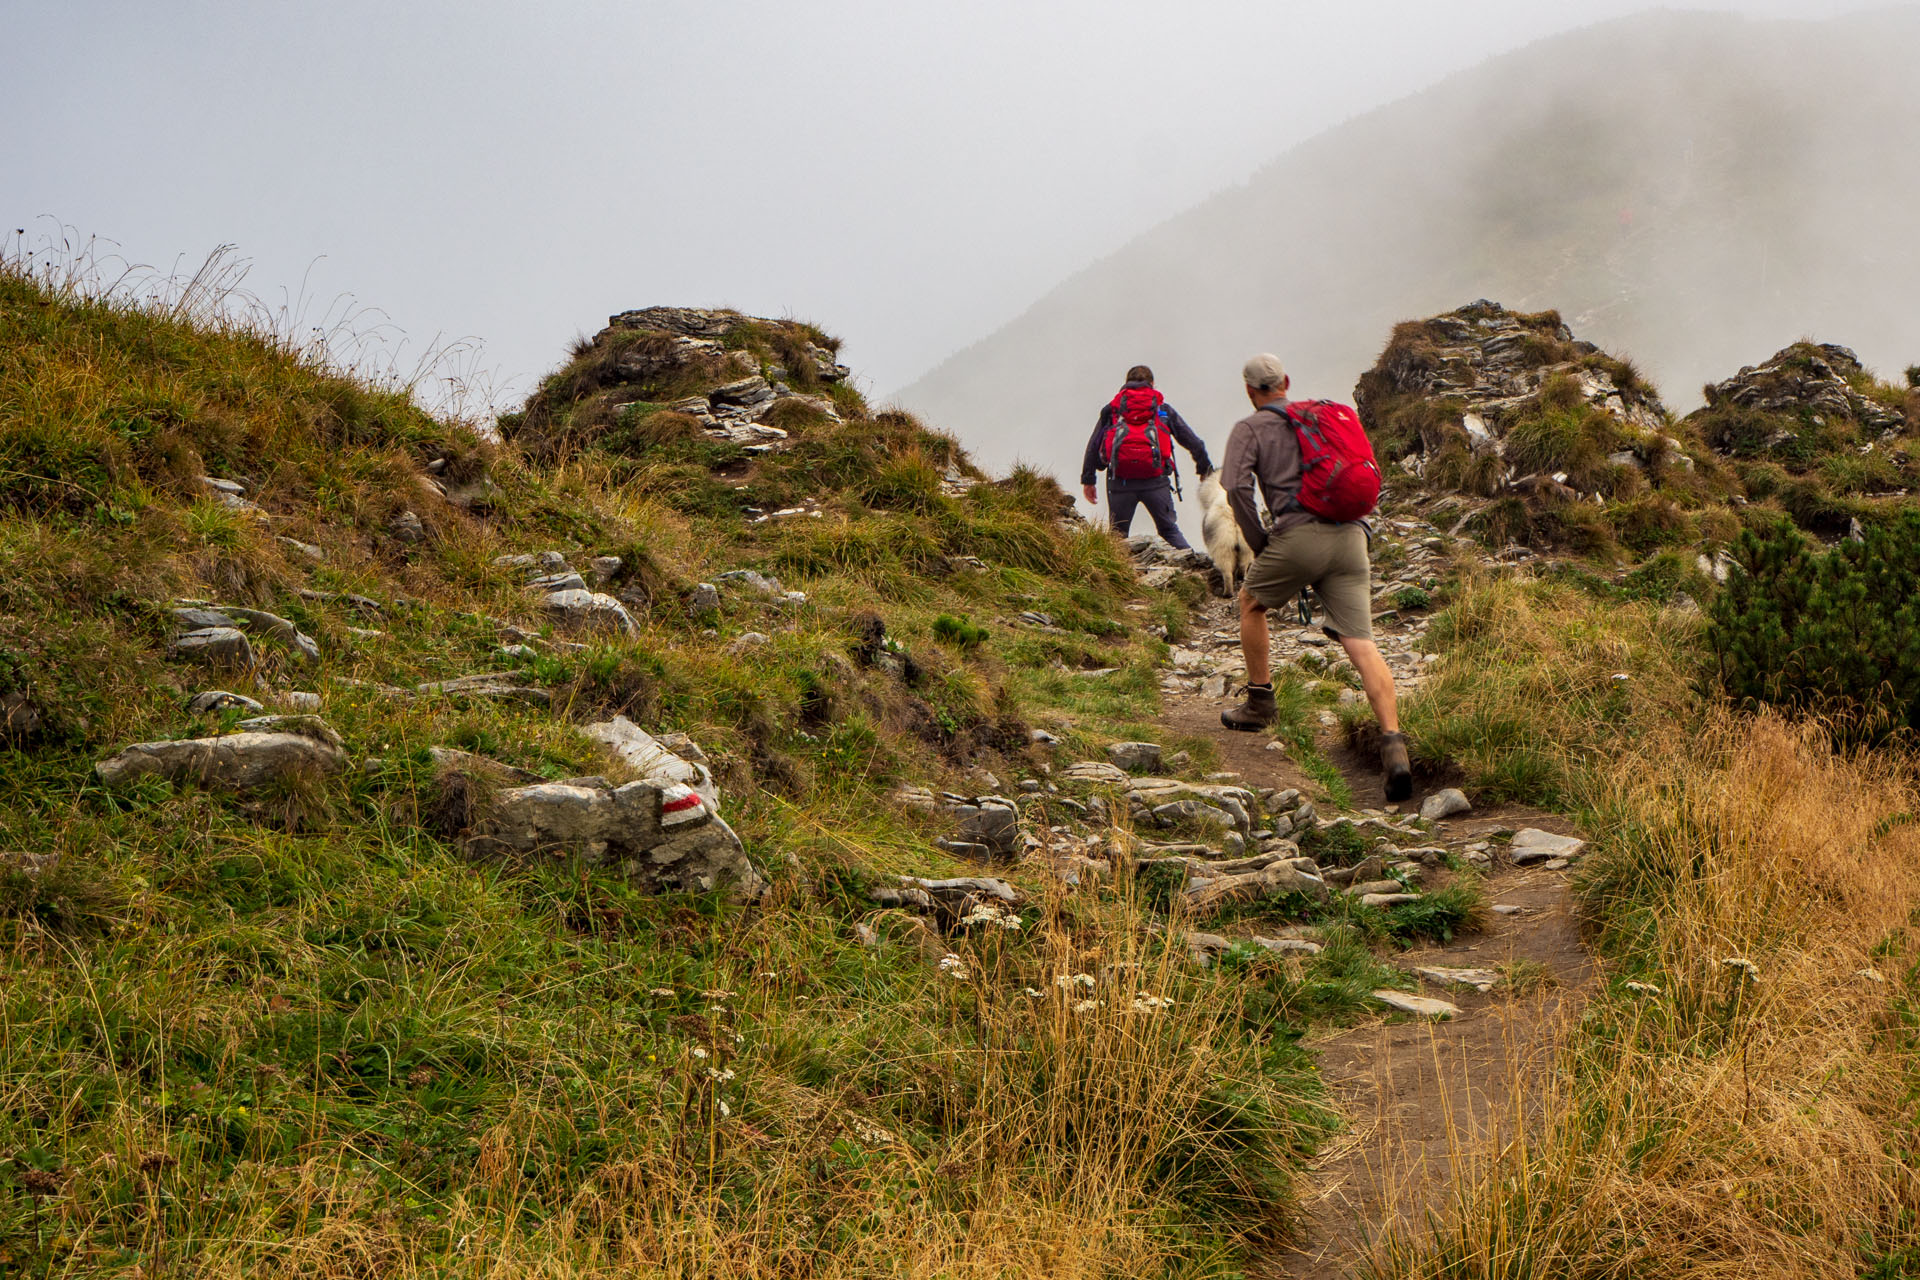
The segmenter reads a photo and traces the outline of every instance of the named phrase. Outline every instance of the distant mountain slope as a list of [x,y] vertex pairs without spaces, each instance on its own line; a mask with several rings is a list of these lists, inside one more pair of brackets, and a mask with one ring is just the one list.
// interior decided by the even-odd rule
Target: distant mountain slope
[[[1071,479],[1094,414],[1132,362],[1150,362],[1170,399],[1215,443],[1244,406],[1235,377],[1245,355],[1266,348],[1284,355],[1303,392],[1346,398],[1397,322],[1487,296],[1519,309],[1558,308],[1583,334],[1640,362],[1680,412],[1696,402],[1698,386],[1807,334],[1848,344],[1884,370],[1920,358],[1920,80],[1910,73],[1920,42],[1920,9],[1906,8],[1815,23],[1749,21],[1720,15],[1649,14],[1541,42],[1341,126],[1284,155],[1242,187],[1219,194],[1061,284],[1020,317],[900,391],[897,398],[997,464],[1021,456]],[[1285,111],[1284,77],[1276,78],[1275,111]]]

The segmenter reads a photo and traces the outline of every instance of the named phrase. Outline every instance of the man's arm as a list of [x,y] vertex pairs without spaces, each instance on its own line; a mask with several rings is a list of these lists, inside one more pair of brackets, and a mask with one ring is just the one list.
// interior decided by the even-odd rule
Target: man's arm
[[1168,425],[1175,439],[1193,457],[1197,474],[1203,477],[1214,469],[1205,444],[1171,405],[1167,405]]
[[1102,408],[1084,454],[1081,482],[1083,487],[1095,486],[1097,471],[1105,468],[1105,461],[1102,455],[1103,440],[1110,421],[1112,407],[1110,403]]
[[1236,523],[1243,537],[1256,555],[1263,549],[1269,538],[1260,515],[1256,490],[1257,443],[1251,430],[1243,424],[1237,424],[1230,433],[1224,451],[1220,479]]

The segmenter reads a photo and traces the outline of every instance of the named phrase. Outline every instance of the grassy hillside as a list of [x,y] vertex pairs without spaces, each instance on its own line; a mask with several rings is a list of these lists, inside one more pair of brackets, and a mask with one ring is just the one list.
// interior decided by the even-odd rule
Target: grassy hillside
[[[1067,776],[1115,739],[1160,739],[1189,783],[1215,767],[1211,746],[1157,731],[1160,669],[1204,588],[1189,574],[1146,588],[1121,542],[1069,519],[1060,490],[1030,471],[988,481],[950,439],[859,401],[815,327],[718,313],[618,316],[489,440],[304,360],[283,342],[199,317],[80,296],[0,272],[0,1254],[0,1271],[33,1276],[1238,1276],[1295,1225],[1302,1164],[1334,1127],[1302,1038],[1361,1013],[1367,991],[1412,982],[1370,950],[1473,922],[1475,879],[1409,907],[1319,909],[1326,947],[1311,957],[1232,946],[1209,968],[1193,964],[1166,882],[1129,873],[1133,823],[1115,788]],[[1483,799],[1522,798],[1578,815],[1597,839],[1581,893],[1605,961],[1604,988],[1542,1104],[1544,1141],[1507,1152],[1434,1237],[1396,1242],[1394,1275],[1707,1274],[1733,1256],[1768,1274],[1907,1273],[1920,1214],[1911,1156],[1909,789],[1903,757],[1839,759],[1807,733],[1734,717],[1711,696],[1702,613],[1582,569],[1519,573],[1443,536],[1452,569],[1394,607],[1438,607],[1426,644],[1445,655],[1408,717],[1424,759]],[[550,781],[619,771],[580,728],[616,713],[699,746],[767,893],[654,894],[578,858],[478,859],[469,841],[486,774],[447,764],[449,748]],[[109,788],[93,766],[126,744],[229,732],[249,713],[188,704],[211,689],[318,715],[340,736],[349,767],[240,793],[157,779]],[[986,867],[942,850],[955,825],[906,788],[1014,795],[1030,848]],[[610,633],[556,619],[510,557],[555,551],[633,620]],[[201,667],[178,650],[179,608],[282,617],[318,654],[254,620],[249,664]],[[916,911],[897,875],[1006,878],[1017,901],[960,915]],[[1283,673],[1290,752],[1321,767],[1312,727],[1341,684],[1319,658]],[[1318,856],[1357,861],[1366,843],[1350,828],[1312,837]],[[1310,910],[1292,895],[1238,908],[1242,924]],[[1408,554],[1397,532],[1378,544],[1385,568]]]
[[[983,482],[953,443],[900,414],[871,414],[843,381],[781,404],[787,437],[772,453],[720,440],[665,404],[754,370],[792,377],[795,351],[832,345],[811,327],[738,318],[689,365],[616,364],[672,335],[617,331],[548,381],[501,445],[306,363],[274,339],[149,308],[69,296],[16,272],[0,276],[0,658],[7,736],[0,752],[0,1268],[32,1275],[1163,1274],[1231,1271],[1247,1240],[1286,1229],[1294,1159],[1326,1125],[1295,1038],[1314,1009],[1350,1010],[1376,968],[1358,945],[1248,981],[1193,969],[1153,911],[1088,874],[1075,888],[1040,860],[1004,871],[1023,897],[1013,922],[940,926],[869,899],[892,876],[978,873],[933,845],[949,821],[890,798],[903,781],[982,793],[981,770],[1034,781],[1025,816],[1046,839],[1082,850],[1084,784],[1042,788],[1053,765],[1149,727],[1163,634],[1179,635],[1196,581],[1144,592],[1116,539],[1058,518],[1069,504],[1033,473]],[[453,747],[556,780],[610,768],[576,726],[618,712],[702,746],[723,790],[723,809],[772,885],[764,900],[652,895],[569,862],[476,863],[461,855],[462,812],[430,750]],[[156,780],[108,790],[91,770],[123,744],[230,730],[244,712],[185,710],[188,696],[215,687],[283,709],[314,693],[352,767],[240,795]],[[553,549],[582,566],[599,555],[636,631],[622,638],[558,628],[499,556]],[[204,669],[169,655],[179,600],[274,612],[318,645],[312,663],[257,629],[252,667]],[[759,569],[805,599],[699,586],[735,569]],[[421,684],[499,672],[517,696],[420,692]]]

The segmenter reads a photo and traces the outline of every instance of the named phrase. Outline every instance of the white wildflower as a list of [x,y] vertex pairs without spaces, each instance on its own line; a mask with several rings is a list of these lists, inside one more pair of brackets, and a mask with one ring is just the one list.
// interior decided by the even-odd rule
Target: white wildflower
[[1102,1001],[1086,999],[1075,1002],[1071,1007],[1071,1011],[1076,1014],[1088,1013],[1101,1008]]
[[728,990],[713,989],[700,992],[702,997],[711,1000],[723,1000],[735,998],[735,993]]
[[1151,1012],[1170,1007],[1175,1003],[1173,998],[1136,993],[1132,1007],[1134,1012]]
[[707,1049],[697,1046],[695,1046],[690,1049],[691,1056],[699,1060],[704,1060],[709,1056]]
[[939,970],[957,981],[965,981],[968,977],[968,971],[962,959],[956,954],[948,953],[939,960],[938,965]]
[[733,1080],[736,1074],[732,1069],[718,1069],[711,1067],[705,1069],[705,1075],[711,1079],[722,1083]]
[[712,1004],[707,1007],[707,1012],[715,1014],[723,1014],[727,1012],[726,1006],[719,1004]]
[[1625,987],[1629,991],[1639,995],[1660,996],[1662,992],[1661,988],[1654,984],[1630,980],[1625,983]]
[[1056,977],[1056,985],[1064,989],[1070,989],[1077,986],[1090,990],[1094,988],[1097,983],[1092,975],[1083,973],[1069,975],[1063,974]]
[[1031,999],[1036,999],[1043,998],[1044,994],[1043,992],[1030,986],[1022,988],[1022,994]]
[[731,1116],[731,1108],[724,1100],[720,1100],[717,1104],[720,1115],[724,1118]]
[[1864,968],[1856,971],[1856,975],[1870,982],[1878,984],[1885,983],[1886,979],[1875,968]]
[[960,921],[964,925],[986,924],[998,926],[1005,929],[1017,931],[1023,926],[1018,914],[1007,912],[993,904],[978,904]]
[[891,1143],[894,1139],[890,1132],[859,1117],[852,1117],[851,1126],[858,1140],[870,1146]]
[[1720,962],[1722,966],[1741,971],[1749,980],[1757,981],[1759,974],[1758,966],[1748,958],[1740,956],[1723,958]]
[[676,995],[676,991],[672,988],[658,987],[649,990],[649,994],[656,997],[665,997],[670,998]]

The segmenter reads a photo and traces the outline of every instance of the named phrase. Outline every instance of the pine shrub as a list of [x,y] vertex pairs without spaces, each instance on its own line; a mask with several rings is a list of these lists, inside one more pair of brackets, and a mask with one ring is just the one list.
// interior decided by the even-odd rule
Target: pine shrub
[[1711,636],[1723,689],[1733,699],[1827,717],[1837,737],[1850,741],[1876,741],[1920,723],[1920,512],[1904,511],[1889,521],[1865,528],[1864,534],[1825,551],[1786,521],[1741,533],[1732,550],[1738,569],[1713,605]]

